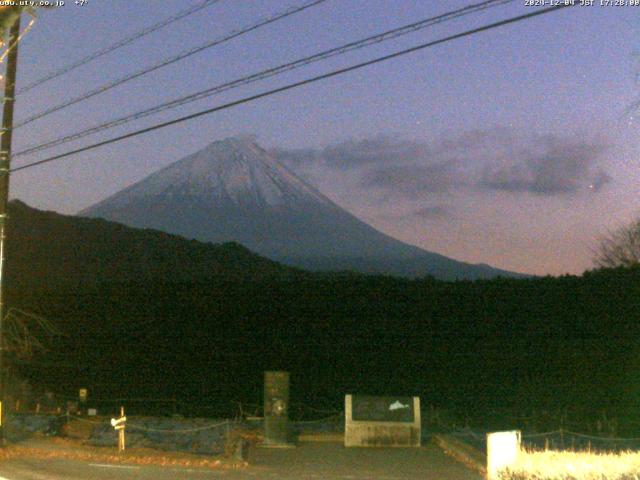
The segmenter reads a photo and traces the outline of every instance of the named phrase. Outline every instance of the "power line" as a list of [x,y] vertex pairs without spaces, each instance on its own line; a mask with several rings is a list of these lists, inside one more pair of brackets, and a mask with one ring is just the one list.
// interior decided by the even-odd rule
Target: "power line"
[[210,48],[221,44],[262,27],[283,19],[317,5],[325,2],[328,0],[312,0],[300,6],[293,7],[271,16],[264,18],[258,22],[242,28],[214,40],[180,53],[170,58],[165,59],[147,68],[142,69],[108,83],[90,91],[75,97],[69,100],[40,112],[14,125],[13,129],[15,130],[34,121],[107,91],[118,86],[145,75],[161,68],[172,64]]
[[322,80],[340,75],[359,69],[422,50],[433,46],[510,24],[515,23],[565,8],[574,5],[568,4],[561,4],[514,17],[432,41],[399,51],[364,62],[283,86],[218,106],[132,132],[90,145],[11,169],[12,173],[47,163],[107,145],[196,118],[233,107]]
[[18,90],[17,94],[23,94],[51,80],[59,77],[73,70],[115,50],[130,44],[147,35],[165,27],[181,19],[191,15],[221,1],[222,0],[204,0],[199,3],[191,7],[181,11],[128,37],[124,38],[113,44],[88,55],[77,61],[50,73]]
[[487,0],[482,2],[390,30],[309,56],[224,83],[138,112],[49,141],[30,147],[16,153],[12,156],[17,157],[51,148],[109,129],[158,113],[168,110],[230,90],[287,72],[326,59],[387,41],[441,23],[483,10],[515,1],[516,0]]

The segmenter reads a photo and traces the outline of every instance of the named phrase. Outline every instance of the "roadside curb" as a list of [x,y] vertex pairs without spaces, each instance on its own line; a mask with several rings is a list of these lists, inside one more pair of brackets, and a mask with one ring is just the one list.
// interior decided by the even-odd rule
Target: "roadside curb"
[[304,443],[307,442],[319,442],[340,443],[344,443],[344,433],[310,433],[308,434],[299,434],[297,437],[297,441]]
[[486,476],[486,455],[475,448],[449,435],[438,434],[433,436],[433,442],[441,448],[445,453],[463,464],[467,467],[480,473]]

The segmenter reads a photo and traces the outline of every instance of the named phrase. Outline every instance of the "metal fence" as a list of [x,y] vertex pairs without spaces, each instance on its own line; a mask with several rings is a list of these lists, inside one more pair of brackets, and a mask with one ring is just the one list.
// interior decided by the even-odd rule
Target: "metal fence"
[[[525,449],[536,450],[558,450],[604,452],[616,452],[634,450],[640,450],[640,437],[620,437],[600,435],[592,435],[564,429],[558,429],[553,431],[543,432],[522,432],[522,445]],[[465,428],[452,430],[446,433],[460,440],[481,452],[486,453],[486,437],[487,431],[476,429]]]

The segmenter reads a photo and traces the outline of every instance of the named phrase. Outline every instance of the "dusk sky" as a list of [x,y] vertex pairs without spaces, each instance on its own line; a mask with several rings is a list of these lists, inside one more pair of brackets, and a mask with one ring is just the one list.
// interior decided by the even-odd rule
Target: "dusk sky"
[[[382,231],[408,243],[464,261],[535,274],[580,273],[590,268],[598,237],[640,216],[639,120],[634,120],[632,105],[640,99],[640,7],[599,6],[569,8],[448,43],[58,161],[15,173],[11,179],[11,196],[38,208],[73,214],[214,141],[235,135],[253,135],[264,148],[282,151],[288,165],[341,206]],[[183,60],[15,130],[14,152],[197,91],[336,46],[476,2],[472,0],[330,0]],[[17,97],[16,122],[99,86],[305,1],[301,0],[222,0],[209,7]],[[24,85],[199,2],[182,0],[90,0],[82,7],[69,0],[64,7],[38,12],[38,19],[19,47],[18,86]],[[114,136],[498,20],[533,11],[523,0],[512,2],[196,102],[31,156],[15,157],[13,167]]]

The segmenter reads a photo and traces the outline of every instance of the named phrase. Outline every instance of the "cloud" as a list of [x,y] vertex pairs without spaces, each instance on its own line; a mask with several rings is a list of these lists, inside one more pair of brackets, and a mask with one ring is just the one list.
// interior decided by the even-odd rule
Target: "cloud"
[[511,164],[506,166],[487,165],[479,184],[481,187],[491,190],[500,190],[512,192],[528,192],[540,195],[554,195],[571,193],[587,188],[597,192],[612,179],[602,168],[596,169],[598,161],[607,148],[600,144],[581,142],[555,136],[547,136],[539,139],[535,144],[527,146],[529,150]]
[[449,217],[451,215],[450,208],[440,205],[434,206],[427,206],[416,209],[411,216],[421,219],[441,219]]
[[385,136],[379,136],[375,138],[356,141],[352,140],[324,148],[321,154],[327,165],[341,169],[351,169],[371,165],[390,165],[399,161],[403,163],[412,162],[418,162],[431,155],[429,147],[421,143],[409,141],[395,141]]
[[294,149],[290,150],[278,149],[274,149],[270,151],[281,162],[295,170],[313,165],[323,161],[321,151],[313,149]]
[[412,162],[416,162],[430,155],[429,149],[426,144],[411,141],[395,140],[388,136],[380,135],[372,138],[360,140],[350,140],[320,149],[296,149],[290,150],[276,149],[272,151],[282,162],[294,168],[307,166],[320,163],[331,169],[346,170],[356,169],[372,165],[390,164]]
[[600,191],[602,187],[611,182],[614,179],[610,175],[600,168],[596,173],[589,187],[592,190],[596,192]]
[[444,161],[439,163],[390,165],[376,168],[364,174],[360,182],[360,186],[366,188],[376,188],[392,192],[398,193],[402,196],[412,197],[426,193],[442,192],[447,191],[460,180],[456,174],[454,161]]
[[425,206],[404,208],[400,211],[384,212],[378,212],[375,217],[382,220],[390,221],[395,221],[399,219],[407,221],[436,220],[450,219],[453,215],[451,207],[446,205],[429,205]]
[[382,136],[361,140],[351,140],[320,149],[302,149],[276,152],[280,159],[294,170],[310,178],[317,178],[325,173],[345,177],[355,188],[387,198],[414,200],[424,199],[435,193],[465,191],[503,191],[518,194],[526,193],[544,196],[568,195],[581,190],[597,193],[612,180],[601,159],[608,148],[605,144],[569,136],[554,135],[538,136],[524,135],[511,129],[495,128],[484,130],[472,130],[427,143]]

